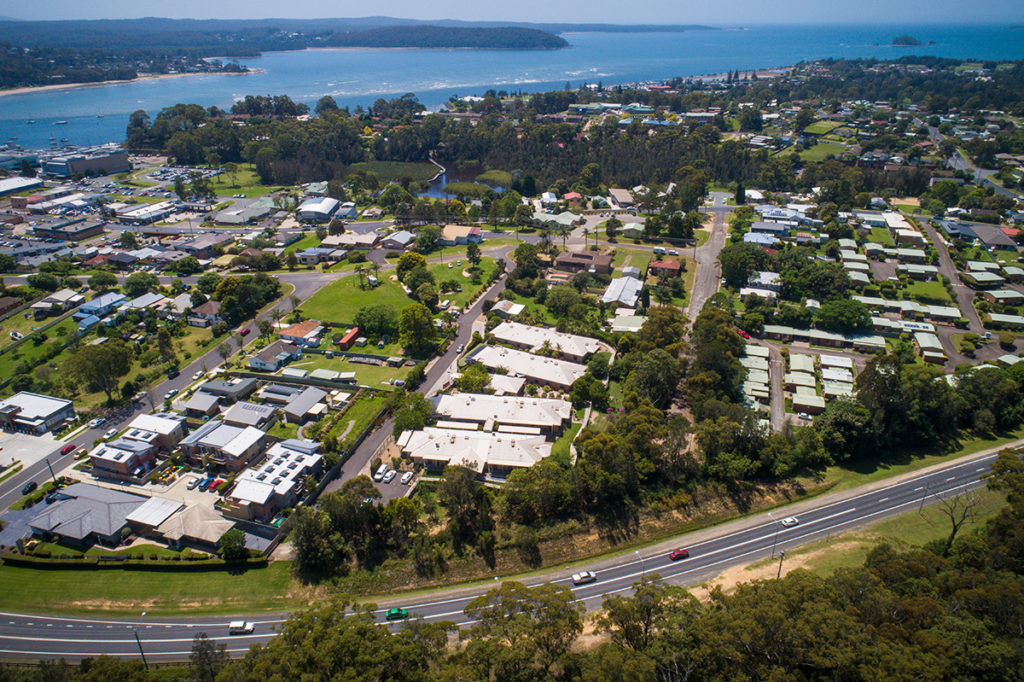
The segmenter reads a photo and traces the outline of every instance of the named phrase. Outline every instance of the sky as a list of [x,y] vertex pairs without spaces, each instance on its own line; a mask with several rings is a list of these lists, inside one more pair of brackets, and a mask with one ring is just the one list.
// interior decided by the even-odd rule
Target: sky
[[340,0],[241,0],[178,0],[170,3],[148,3],[137,0],[56,0],[25,4],[16,0],[0,0],[0,16],[24,19],[89,19],[155,16],[178,18],[277,18],[361,17],[373,14],[416,19],[500,20],[546,22],[596,22],[622,24],[643,23],[696,23],[717,26],[738,26],[758,24],[823,23],[1024,23],[1024,2],[1019,0],[786,0],[637,0],[629,3],[607,0],[518,0],[514,3],[495,3],[478,0],[391,0],[378,4]]

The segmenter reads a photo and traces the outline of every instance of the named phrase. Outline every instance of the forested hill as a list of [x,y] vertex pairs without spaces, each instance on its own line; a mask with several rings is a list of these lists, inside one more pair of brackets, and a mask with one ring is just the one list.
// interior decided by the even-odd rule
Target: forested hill
[[[474,22],[455,20],[423,21],[381,17],[315,19],[202,20],[153,18],[137,19],[45,21],[0,21],[0,40],[17,47],[67,48],[78,50],[128,51],[195,56],[253,56],[261,52],[334,45],[365,45],[382,46],[387,37],[403,46],[441,47],[446,46],[526,47],[549,48],[566,46],[565,41],[549,34],[572,32],[681,31],[705,29],[709,27],[685,25],[624,25],[510,22]],[[477,45],[482,39],[470,37],[469,30],[489,35],[486,45]],[[488,33],[484,29],[501,29],[501,33]],[[408,33],[396,29],[418,29]]]
[[434,26],[394,26],[333,35],[324,41],[325,46],[355,47],[463,48],[540,49],[557,49],[566,47],[570,44],[561,37],[536,29],[513,27],[489,28],[483,29]]

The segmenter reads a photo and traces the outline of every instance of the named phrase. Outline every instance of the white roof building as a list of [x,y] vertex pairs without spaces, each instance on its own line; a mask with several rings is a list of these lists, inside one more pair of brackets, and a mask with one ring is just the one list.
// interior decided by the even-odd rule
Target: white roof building
[[490,431],[494,425],[513,425],[538,427],[555,432],[559,432],[572,421],[572,405],[565,400],[465,393],[437,396],[436,412],[453,421],[472,422],[484,425],[484,431]]
[[636,307],[643,284],[641,280],[633,277],[626,276],[612,279],[602,297],[602,301],[607,304],[613,303],[631,308]]
[[464,466],[481,474],[500,477],[515,469],[529,467],[551,454],[551,443],[540,435],[501,433],[427,427],[421,430],[402,432],[397,442],[404,454],[432,469],[441,469],[449,464]]
[[289,439],[272,445],[268,450],[266,459],[259,466],[247,468],[238,475],[235,486],[228,496],[233,502],[263,506],[271,502],[276,498],[285,504],[290,502],[298,486],[301,486],[306,476],[320,468],[323,458],[319,451],[320,444],[312,441],[295,439]]
[[593,338],[560,332],[552,328],[532,326],[510,321],[504,321],[490,332],[499,341],[537,353],[546,345],[553,350],[557,351],[559,355],[574,359],[582,359],[601,350],[601,343]]
[[490,369],[503,368],[513,375],[519,375],[539,385],[549,385],[566,388],[586,373],[587,369],[585,365],[562,360],[544,357],[513,349],[488,345],[483,345],[473,350],[466,358],[467,362],[478,362]]

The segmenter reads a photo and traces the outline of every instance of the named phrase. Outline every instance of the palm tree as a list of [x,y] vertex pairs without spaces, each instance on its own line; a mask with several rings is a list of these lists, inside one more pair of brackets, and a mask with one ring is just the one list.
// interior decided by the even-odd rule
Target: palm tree
[[360,284],[359,285],[361,289],[365,289],[364,274],[364,265],[360,264],[356,266],[355,271],[359,279]]
[[582,232],[585,240],[584,250],[586,250],[588,241],[589,230],[587,228],[583,228]]

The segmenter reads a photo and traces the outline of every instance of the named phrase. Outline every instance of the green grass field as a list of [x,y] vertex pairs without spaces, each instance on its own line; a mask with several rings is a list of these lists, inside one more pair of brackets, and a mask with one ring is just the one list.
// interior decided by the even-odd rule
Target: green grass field
[[205,573],[105,570],[41,570],[0,565],[0,607],[10,610],[70,614],[97,613],[136,615],[143,611],[152,616],[187,613],[200,614],[219,614],[295,608],[297,594],[306,591],[291,575],[291,562],[284,561],[234,575],[226,571],[214,571]]
[[929,303],[937,305],[949,305],[953,303],[952,298],[941,283],[933,280],[934,281],[913,281],[909,282],[903,292],[905,298],[912,298],[923,303]]
[[868,237],[868,241],[879,244],[886,247],[893,247],[894,245],[893,241],[887,229],[883,227],[872,227]]
[[557,461],[564,466],[569,466],[571,462],[571,457],[570,446],[581,428],[582,424],[574,421],[570,427],[564,431],[562,435],[552,444],[551,456]]
[[284,258],[289,253],[300,251],[310,248],[316,247],[320,245],[320,241],[317,237],[315,232],[306,232],[302,238],[286,247],[283,253]]
[[[494,268],[494,259],[485,257],[480,259],[481,277],[481,284],[475,285],[471,283],[471,278],[465,276],[465,270],[472,265],[468,260],[459,258],[450,258],[445,255],[445,262],[432,265],[428,265],[428,269],[433,275],[438,286],[439,300],[449,300],[455,307],[461,307],[477,296],[480,290],[484,288],[487,276]],[[447,280],[453,280],[463,287],[461,292],[440,292],[440,283]],[[461,266],[456,263],[461,259]]]
[[[315,369],[325,369],[340,372],[356,372],[356,382],[376,388],[386,388],[381,382],[393,379],[404,379],[410,368],[400,367],[378,366],[352,362],[341,357],[326,358],[323,354],[305,354],[301,360],[291,363],[288,367],[311,371]],[[395,348],[395,355],[401,355],[401,349]]]
[[348,429],[349,421],[354,423],[341,443],[342,449],[349,447],[366,427],[373,421],[383,408],[388,398],[382,395],[377,394],[373,395],[364,395],[349,408],[329,434],[338,437]]
[[220,196],[232,196],[236,194],[244,194],[248,197],[262,196],[285,188],[278,186],[267,186],[260,183],[259,177],[252,164],[239,164],[239,168],[233,175],[225,172],[212,179],[211,185],[215,193]]
[[491,169],[479,175],[475,178],[476,182],[493,186],[508,187],[512,182],[512,174],[506,171],[495,169]]
[[819,143],[808,149],[801,151],[799,155],[802,160],[815,162],[824,160],[830,156],[841,154],[846,150],[846,146],[830,143]]
[[412,302],[399,285],[389,280],[386,274],[382,273],[379,287],[360,289],[358,276],[349,276],[332,282],[302,304],[300,308],[307,317],[323,321],[352,324],[359,309],[365,306],[384,303],[393,305],[399,311]]
[[828,133],[837,128],[842,126],[843,122],[819,120],[807,126],[803,132],[807,134],[816,135],[823,135]]

